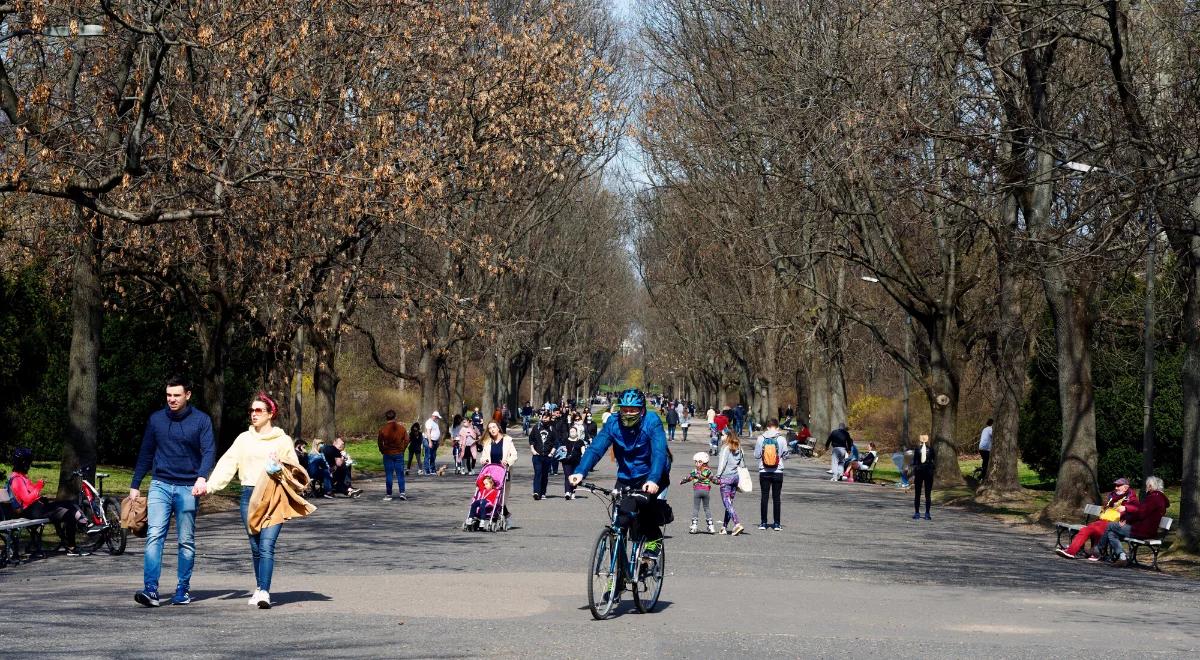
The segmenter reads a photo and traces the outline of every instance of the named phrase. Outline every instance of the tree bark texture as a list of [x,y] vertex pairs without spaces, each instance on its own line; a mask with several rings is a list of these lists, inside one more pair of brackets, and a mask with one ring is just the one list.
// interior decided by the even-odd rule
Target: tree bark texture
[[79,235],[79,244],[72,275],[71,317],[72,323],[67,391],[68,405],[68,437],[63,447],[58,494],[59,499],[71,499],[78,493],[78,482],[70,474],[81,466],[93,473],[97,462],[98,394],[98,377],[101,325],[102,321],[100,273],[100,223],[88,228],[82,211],[77,211],[77,218],[84,224]]

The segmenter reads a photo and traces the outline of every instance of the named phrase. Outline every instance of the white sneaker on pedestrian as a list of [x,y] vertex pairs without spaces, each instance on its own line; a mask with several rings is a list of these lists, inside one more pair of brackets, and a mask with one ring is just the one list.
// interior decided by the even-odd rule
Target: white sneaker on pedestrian
[[393,499],[394,498],[390,495],[386,495],[382,497],[383,502],[384,501],[392,501]]
[[260,590],[261,597],[256,606],[260,609],[271,609],[271,604],[269,592],[264,590]]
[[696,520],[692,520],[689,530],[689,534],[696,534],[698,530],[698,524]]
[[713,524],[712,521],[708,521],[707,526],[707,530],[709,534],[713,534],[715,533],[715,529]]
[[251,596],[248,601],[248,605],[254,606],[258,605],[264,593],[261,589],[256,588]]

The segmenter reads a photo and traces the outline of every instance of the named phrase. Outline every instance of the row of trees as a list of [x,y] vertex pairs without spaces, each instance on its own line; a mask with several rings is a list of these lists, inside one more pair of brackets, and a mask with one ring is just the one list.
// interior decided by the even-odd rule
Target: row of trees
[[[1151,326],[1148,333],[1181,341],[1182,423],[1183,536],[1193,548],[1200,544],[1200,155],[1200,99],[1193,81],[1200,49],[1193,2],[981,2],[863,3],[850,0],[660,0],[643,10],[641,27],[648,95],[641,110],[641,141],[653,186],[640,196],[641,262],[656,307],[649,322],[658,376],[671,372],[696,391],[713,393],[732,382],[753,405],[768,412],[800,386],[817,435],[846,418],[844,367],[850,326],[867,331],[929,400],[941,485],[962,483],[955,444],[961,393],[969,374],[992,382],[996,424],[993,465],[980,496],[1003,498],[1017,491],[1018,430],[1030,364],[1044,313],[1052,322],[1061,436],[1058,441],[1057,486],[1046,516],[1066,515],[1097,496],[1096,396],[1092,370],[1095,325],[1109,322],[1141,329],[1140,314],[1112,317],[1113,305],[1100,293],[1114,280],[1140,281],[1141,293],[1177,286],[1183,292],[1180,317]],[[1147,246],[1168,256],[1138,280]]]
[[[257,380],[288,396],[288,424],[297,436],[303,424],[325,438],[335,433],[339,351],[347,332],[364,334],[380,367],[420,387],[423,412],[476,396],[461,390],[467,364],[481,364],[488,385],[478,395],[485,407],[510,402],[542,345],[562,347],[546,362],[555,383],[603,374],[625,330],[592,294],[597,288],[619,292],[634,286],[623,260],[596,258],[614,250],[619,203],[600,181],[600,168],[613,152],[625,122],[621,43],[603,6],[594,0],[337,2],[227,2],[174,5],[145,1],[30,0],[0,3],[0,233],[6,264],[44,266],[48,282],[69,294],[68,429],[61,470],[95,464],[102,329],[105,312],[156,314],[188,326],[199,348],[198,378],[204,406],[221,425],[231,354],[247,341],[259,354]],[[303,401],[304,378],[312,381],[316,401]]]

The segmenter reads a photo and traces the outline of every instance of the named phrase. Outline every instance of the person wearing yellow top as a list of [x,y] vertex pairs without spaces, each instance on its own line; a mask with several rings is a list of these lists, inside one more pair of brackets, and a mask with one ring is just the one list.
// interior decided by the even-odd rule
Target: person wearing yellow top
[[[251,403],[250,414],[251,427],[236,438],[233,444],[217,463],[208,481],[209,492],[217,491],[227,486],[236,474],[242,486],[240,508],[243,524],[247,525],[251,498],[255,485],[264,473],[273,474],[282,470],[281,462],[298,463],[291,438],[271,423],[279,411],[277,405],[266,393],[259,392]],[[271,525],[252,535],[247,528],[257,588],[248,603],[265,610],[271,607],[269,591],[272,579],[276,544],[282,525]]]

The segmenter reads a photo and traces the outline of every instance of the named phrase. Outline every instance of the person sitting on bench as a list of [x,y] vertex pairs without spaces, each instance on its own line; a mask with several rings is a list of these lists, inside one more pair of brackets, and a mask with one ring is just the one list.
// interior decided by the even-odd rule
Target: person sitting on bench
[[1162,491],[1163,483],[1160,478],[1152,476],[1145,479],[1146,496],[1142,501],[1132,501],[1117,507],[1122,519],[1108,523],[1104,534],[1099,543],[1098,552],[1102,555],[1106,546],[1116,559],[1115,566],[1125,566],[1129,561],[1120,541],[1127,538],[1144,539],[1157,539],[1159,524],[1169,505],[1169,500]]
[[13,501],[14,512],[19,517],[34,519],[48,518],[55,527],[62,545],[66,548],[68,556],[79,556],[83,554],[76,546],[75,538],[78,525],[87,523],[87,519],[73,502],[65,500],[52,501],[42,496],[44,480],[32,481],[27,474],[32,464],[33,454],[29,448],[14,448],[12,459],[12,473],[9,478],[8,485]]
[[1120,477],[1114,483],[1114,488],[1106,500],[1099,518],[1083,527],[1076,533],[1067,549],[1058,548],[1055,552],[1069,559],[1074,559],[1089,539],[1093,540],[1093,547],[1088,559],[1092,561],[1099,561],[1099,541],[1106,532],[1109,523],[1117,521],[1120,516],[1121,507],[1138,504],[1137,493],[1130,488],[1129,480]]
[[876,462],[878,453],[874,442],[868,442],[868,453],[857,458],[847,460],[842,477],[850,482],[855,482],[855,473],[859,470],[870,468]]

